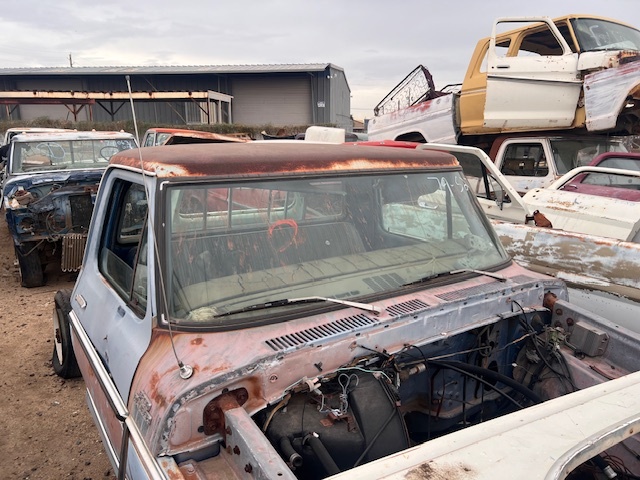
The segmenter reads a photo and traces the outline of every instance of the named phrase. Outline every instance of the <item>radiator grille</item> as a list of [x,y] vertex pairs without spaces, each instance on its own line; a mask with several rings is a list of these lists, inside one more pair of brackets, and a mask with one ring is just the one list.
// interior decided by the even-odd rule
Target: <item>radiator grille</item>
[[362,314],[340,319],[330,323],[303,330],[298,332],[277,337],[267,340],[265,343],[275,351],[283,351],[297,348],[304,345],[342,335],[346,333],[352,333],[365,328],[380,323],[377,319],[371,318],[366,315]]
[[84,234],[68,234],[62,237],[62,251],[61,268],[63,272],[75,271],[79,270],[82,264],[84,252],[86,246],[87,236]]

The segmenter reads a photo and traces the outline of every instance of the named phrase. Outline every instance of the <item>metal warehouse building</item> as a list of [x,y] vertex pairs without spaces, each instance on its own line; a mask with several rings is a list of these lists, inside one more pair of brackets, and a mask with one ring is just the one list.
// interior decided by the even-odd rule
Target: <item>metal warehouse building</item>
[[137,119],[143,122],[182,125],[206,123],[232,123],[256,126],[269,124],[275,126],[325,124],[334,124],[351,132],[350,91],[343,68],[325,63],[318,64],[122,67],[0,68],[0,119],[21,120],[28,121],[40,117],[78,121],[116,121],[132,119],[129,90],[130,85]]

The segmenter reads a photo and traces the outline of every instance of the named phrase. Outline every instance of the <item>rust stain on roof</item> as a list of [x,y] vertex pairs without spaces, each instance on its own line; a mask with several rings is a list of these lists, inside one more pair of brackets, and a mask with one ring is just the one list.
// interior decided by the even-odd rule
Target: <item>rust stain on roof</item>
[[114,155],[111,160],[111,164],[144,170],[161,178],[184,177],[242,177],[252,175],[274,175],[344,171],[381,170],[460,168],[454,156],[448,153],[395,148],[365,147],[354,148],[348,145],[320,144],[313,144],[302,141],[293,141],[289,143],[264,143],[194,144],[127,150]]

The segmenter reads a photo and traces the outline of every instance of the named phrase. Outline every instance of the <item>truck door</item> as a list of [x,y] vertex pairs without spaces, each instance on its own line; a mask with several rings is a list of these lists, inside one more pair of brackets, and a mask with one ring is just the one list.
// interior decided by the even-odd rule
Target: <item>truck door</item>
[[498,170],[493,161],[480,149],[473,147],[450,145],[423,144],[416,148],[423,150],[445,151],[455,156],[463,170],[471,191],[476,197],[486,215],[491,219],[516,223],[527,223],[531,213],[519,194]]
[[[502,130],[528,130],[566,128],[571,126],[574,120],[582,85],[581,81],[578,77],[578,54],[573,52],[554,23],[548,18],[515,17],[498,19],[494,24],[487,59],[487,84],[484,114],[484,126],[488,128],[498,128]],[[527,24],[516,33],[506,34],[501,37],[497,30],[503,31],[505,24]],[[508,48],[496,49],[496,36],[500,46],[505,46],[505,35],[511,39]]]
[[537,188],[543,188],[551,184],[557,177],[557,172],[554,155],[549,146],[549,141],[542,138],[531,138],[526,137],[507,140],[502,143],[496,157],[495,161],[501,173],[514,188],[523,196],[527,191]]
[[[153,249],[147,247],[150,229],[148,218],[148,200],[141,176],[131,172],[107,169],[101,183],[94,211],[82,268],[73,291],[71,301],[76,333],[74,348],[87,390],[87,401],[112,464],[128,469],[127,478],[137,478],[131,472],[142,468],[136,451],[125,435],[126,410],[132,405],[129,396],[133,377],[142,356],[150,344],[155,307],[152,296],[148,292],[152,291]],[[122,451],[128,444],[127,457]]]
[[[150,341],[153,315],[151,305],[147,305],[150,278],[147,242],[147,199],[144,187],[137,176],[128,172],[119,172],[103,177],[88,239],[83,266],[72,295],[72,306],[98,357],[118,390],[108,395],[117,395],[127,404],[131,383],[138,364]],[[122,425],[116,419],[107,397],[107,393],[96,380],[96,368],[93,364],[89,363],[90,371],[82,371],[90,399],[90,405],[108,432],[107,438],[118,443],[122,435]],[[114,445],[116,452],[120,445]]]

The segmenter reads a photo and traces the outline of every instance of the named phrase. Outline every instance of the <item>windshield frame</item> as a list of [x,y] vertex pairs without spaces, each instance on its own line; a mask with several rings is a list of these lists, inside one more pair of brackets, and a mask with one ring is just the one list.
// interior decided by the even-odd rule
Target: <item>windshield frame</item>
[[[571,19],[571,25],[580,48],[580,52],[609,51],[627,50],[636,51],[640,51],[640,30],[634,28],[628,25],[609,20],[585,17]],[[604,31],[596,35],[594,31],[595,26]],[[615,39],[612,37],[617,37],[615,42],[610,41]]]
[[[451,197],[463,203],[465,211],[464,215],[470,215],[474,223],[472,227],[473,231],[482,231],[486,241],[492,243],[490,248],[495,257],[493,261],[486,261],[489,255],[482,254],[483,264],[451,263],[449,268],[427,271],[423,269],[418,273],[418,266],[412,275],[390,288],[377,291],[362,291],[355,287],[350,292],[332,290],[325,279],[317,276],[299,284],[291,284],[273,291],[266,288],[263,294],[257,292],[243,294],[248,300],[244,303],[238,300],[234,303],[229,303],[224,310],[217,304],[205,313],[206,321],[194,316],[188,317],[175,306],[175,292],[179,291],[174,280],[165,282],[167,291],[166,318],[171,319],[171,323],[179,327],[202,329],[226,329],[241,328],[288,320],[303,315],[309,315],[313,311],[323,311],[342,307],[332,302],[282,302],[286,300],[309,296],[335,298],[351,301],[368,303],[395,296],[408,289],[424,288],[423,284],[416,286],[421,280],[427,283],[430,278],[435,278],[440,274],[471,267],[490,271],[499,269],[509,264],[511,260],[504,250],[489,221],[482,211],[461,170],[457,169],[400,171],[384,172],[338,173],[332,176],[284,177],[266,179],[255,179],[233,182],[216,180],[192,182],[182,182],[168,181],[163,183],[160,189],[164,215],[162,222],[166,227],[160,238],[161,250],[159,257],[162,261],[160,271],[169,279],[175,279],[182,268],[173,264],[175,250],[180,241],[186,242],[189,232],[173,232],[171,227],[175,222],[174,216],[178,205],[176,194],[180,189],[197,187],[202,188],[206,184],[216,189],[273,184],[284,182],[291,184],[306,182],[353,182],[356,177],[361,181],[371,181],[374,177],[386,179],[392,177],[427,175],[444,175],[454,180],[442,188],[444,192],[454,186],[458,191]],[[228,284],[247,283],[250,276],[269,275],[273,272],[274,277],[285,273],[293,275],[293,272],[303,270],[301,266],[318,268],[320,261],[329,269],[345,268],[338,279],[345,282],[365,281],[366,269],[348,271],[344,265],[369,253],[375,254],[385,249],[374,250],[370,252],[353,252],[349,251],[342,256],[311,261],[301,264],[279,266],[265,270],[248,271],[226,277]],[[406,268],[408,266],[399,264],[377,267],[391,275],[394,269]],[[298,219],[299,223],[296,228],[310,232],[315,224]],[[265,308],[253,309],[252,305],[263,305],[271,302],[280,304],[273,306],[282,308]],[[339,245],[339,238],[337,233],[330,242],[338,242],[330,247],[339,250],[347,247]],[[339,223],[346,218],[327,218],[322,220]],[[242,310],[246,310],[229,316],[223,315],[225,311]],[[465,252],[460,251],[455,254],[462,258],[468,255],[468,244]],[[223,277],[217,277],[204,282],[213,285]],[[426,248],[429,244],[411,239],[422,248]],[[251,248],[257,250],[262,242],[254,241]],[[224,240],[240,243],[239,236]],[[245,230],[253,235],[260,230]],[[263,226],[262,233],[267,232],[267,226]],[[179,235],[184,235],[186,239],[180,240]],[[470,242],[480,240],[470,237]],[[338,281],[332,277],[332,285]],[[195,282],[190,288],[203,282]],[[439,283],[448,281],[438,278]],[[326,229],[324,235],[331,235]],[[307,240],[313,236],[307,233]],[[419,248],[413,253],[418,255]],[[376,209],[376,215],[382,213]],[[189,283],[180,281],[180,285]],[[353,235],[347,231],[346,236]],[[218,256],[220,263],[223,257]]]
[[[56,172],[66,172],[84,170],[105,169],[109,163],[110,157],[114,154],[125,149],[138,148],[134,138],[41,138],[34,134],[32,138],[12,142],[9,158],[8,171],[10,175],[25,175]],[[78,157],[82,153],[82,160]]]
[[[602,153],[611,152],[616,152],[625,153],[627,150],[622,140],[617,137],[595,137],[551,137],[549,140],[555,162],[556,174],[560,176],[565,174],[577,167],[588,165],[594,159]],[[593,153],[588,152],[589,149],[595,149]],[[561,146],[569,146],[569,148],[558,148]],[[571,165],[567,164],[570,160]]]

